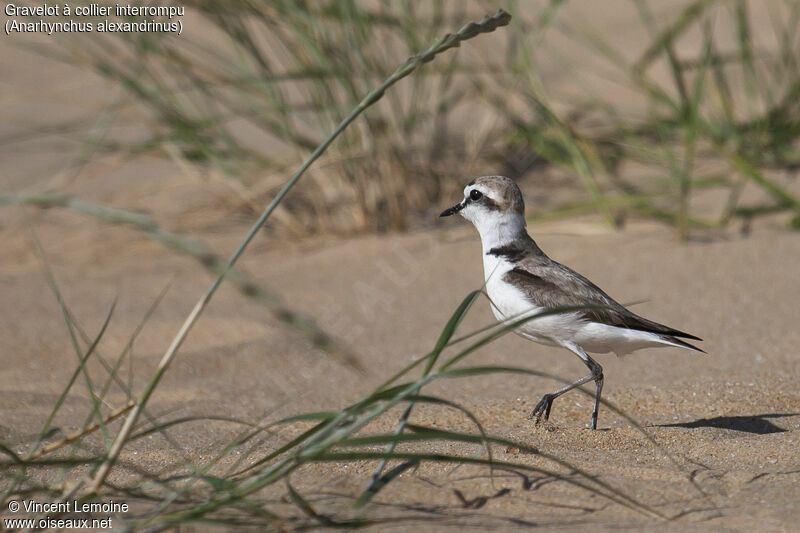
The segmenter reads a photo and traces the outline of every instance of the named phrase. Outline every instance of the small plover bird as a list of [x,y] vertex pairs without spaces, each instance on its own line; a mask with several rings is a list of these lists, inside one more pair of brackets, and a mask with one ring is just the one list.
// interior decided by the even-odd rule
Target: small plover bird
[[596,389],[591,428],[596,430],[599,405],[604,379],[602,367],[586,353],[615,353],[620,356],[645,347],[671,346],[703,351],[679,338],[702,340],[698,337],[663,325],[636,315],[614,300],[589,280],[565,266],[550,259],[527,233],[522,193],[514,182],[505,176],[486,176],[475,179],[464,188],[464,200],[441,213],[441,218],[458,213],[474,224],[481,237],[486,288],[494,315],[499,321],[508,323],[555,308],[572,308],[562,313],[549,314],[526,321],[514,330],[520,336],[545,345],[564,347],[580,357],[589,370],[590,374],[552,393],[544,395],[529,417],[536,417],[536,423],[549,418],[553,401],[563,394],[590,381],[595,381]]

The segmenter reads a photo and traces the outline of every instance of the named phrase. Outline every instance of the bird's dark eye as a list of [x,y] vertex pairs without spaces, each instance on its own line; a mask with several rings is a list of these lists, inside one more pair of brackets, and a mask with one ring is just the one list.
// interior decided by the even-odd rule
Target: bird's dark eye
[[479,190],[475,189],[474,189],[470,191],[470,198],[472,201],[476,201],[480,199],[483,195],[482,194]]

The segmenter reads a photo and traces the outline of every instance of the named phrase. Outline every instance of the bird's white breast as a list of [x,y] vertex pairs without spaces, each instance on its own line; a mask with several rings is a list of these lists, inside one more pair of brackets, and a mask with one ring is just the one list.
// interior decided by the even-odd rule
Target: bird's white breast
[[[519,288],[503,279],[504,275],[514,268],[514,264],[509,262],[503,258],[485,252],[483,258],[487,293],[491,301],[491,309],[497,320],[508,323],[517,321],[526,317],[531,317],[546,310],[530,302]],[[571,339],[584,324],[573,312],[568,314],[549,315],[532,318],[514,331],[522,336],[543,344],[552,345],[562,345],[563,341]]]

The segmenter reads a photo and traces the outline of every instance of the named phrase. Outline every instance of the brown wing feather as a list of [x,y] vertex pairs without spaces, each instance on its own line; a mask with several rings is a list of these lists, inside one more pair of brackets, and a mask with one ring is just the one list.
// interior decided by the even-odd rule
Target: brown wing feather
[[567,267],[548,258],[531,239],[522,246],[496,248],[488,252],[499,256],[503,256],[519,265],[502,276],[504,280],[519,287],[531,303],[539,307],[549,308],[591,306],[592,308],[576,311],[584,316],[587,320],[618,327],[646,331],[672,337],[680,337],[698,340],[703,340],[698,337],[669,327],[636,315],[614,300],[589,280]]

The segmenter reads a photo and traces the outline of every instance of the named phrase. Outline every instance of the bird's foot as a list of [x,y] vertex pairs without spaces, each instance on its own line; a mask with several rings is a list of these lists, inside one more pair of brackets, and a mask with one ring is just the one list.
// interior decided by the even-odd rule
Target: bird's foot
[[549,419],[552,403],[556,396],[549,394],[545,394],[528,417],[530,419],[536,418],[536,424],[541,423],[543,417],[545,422]]

